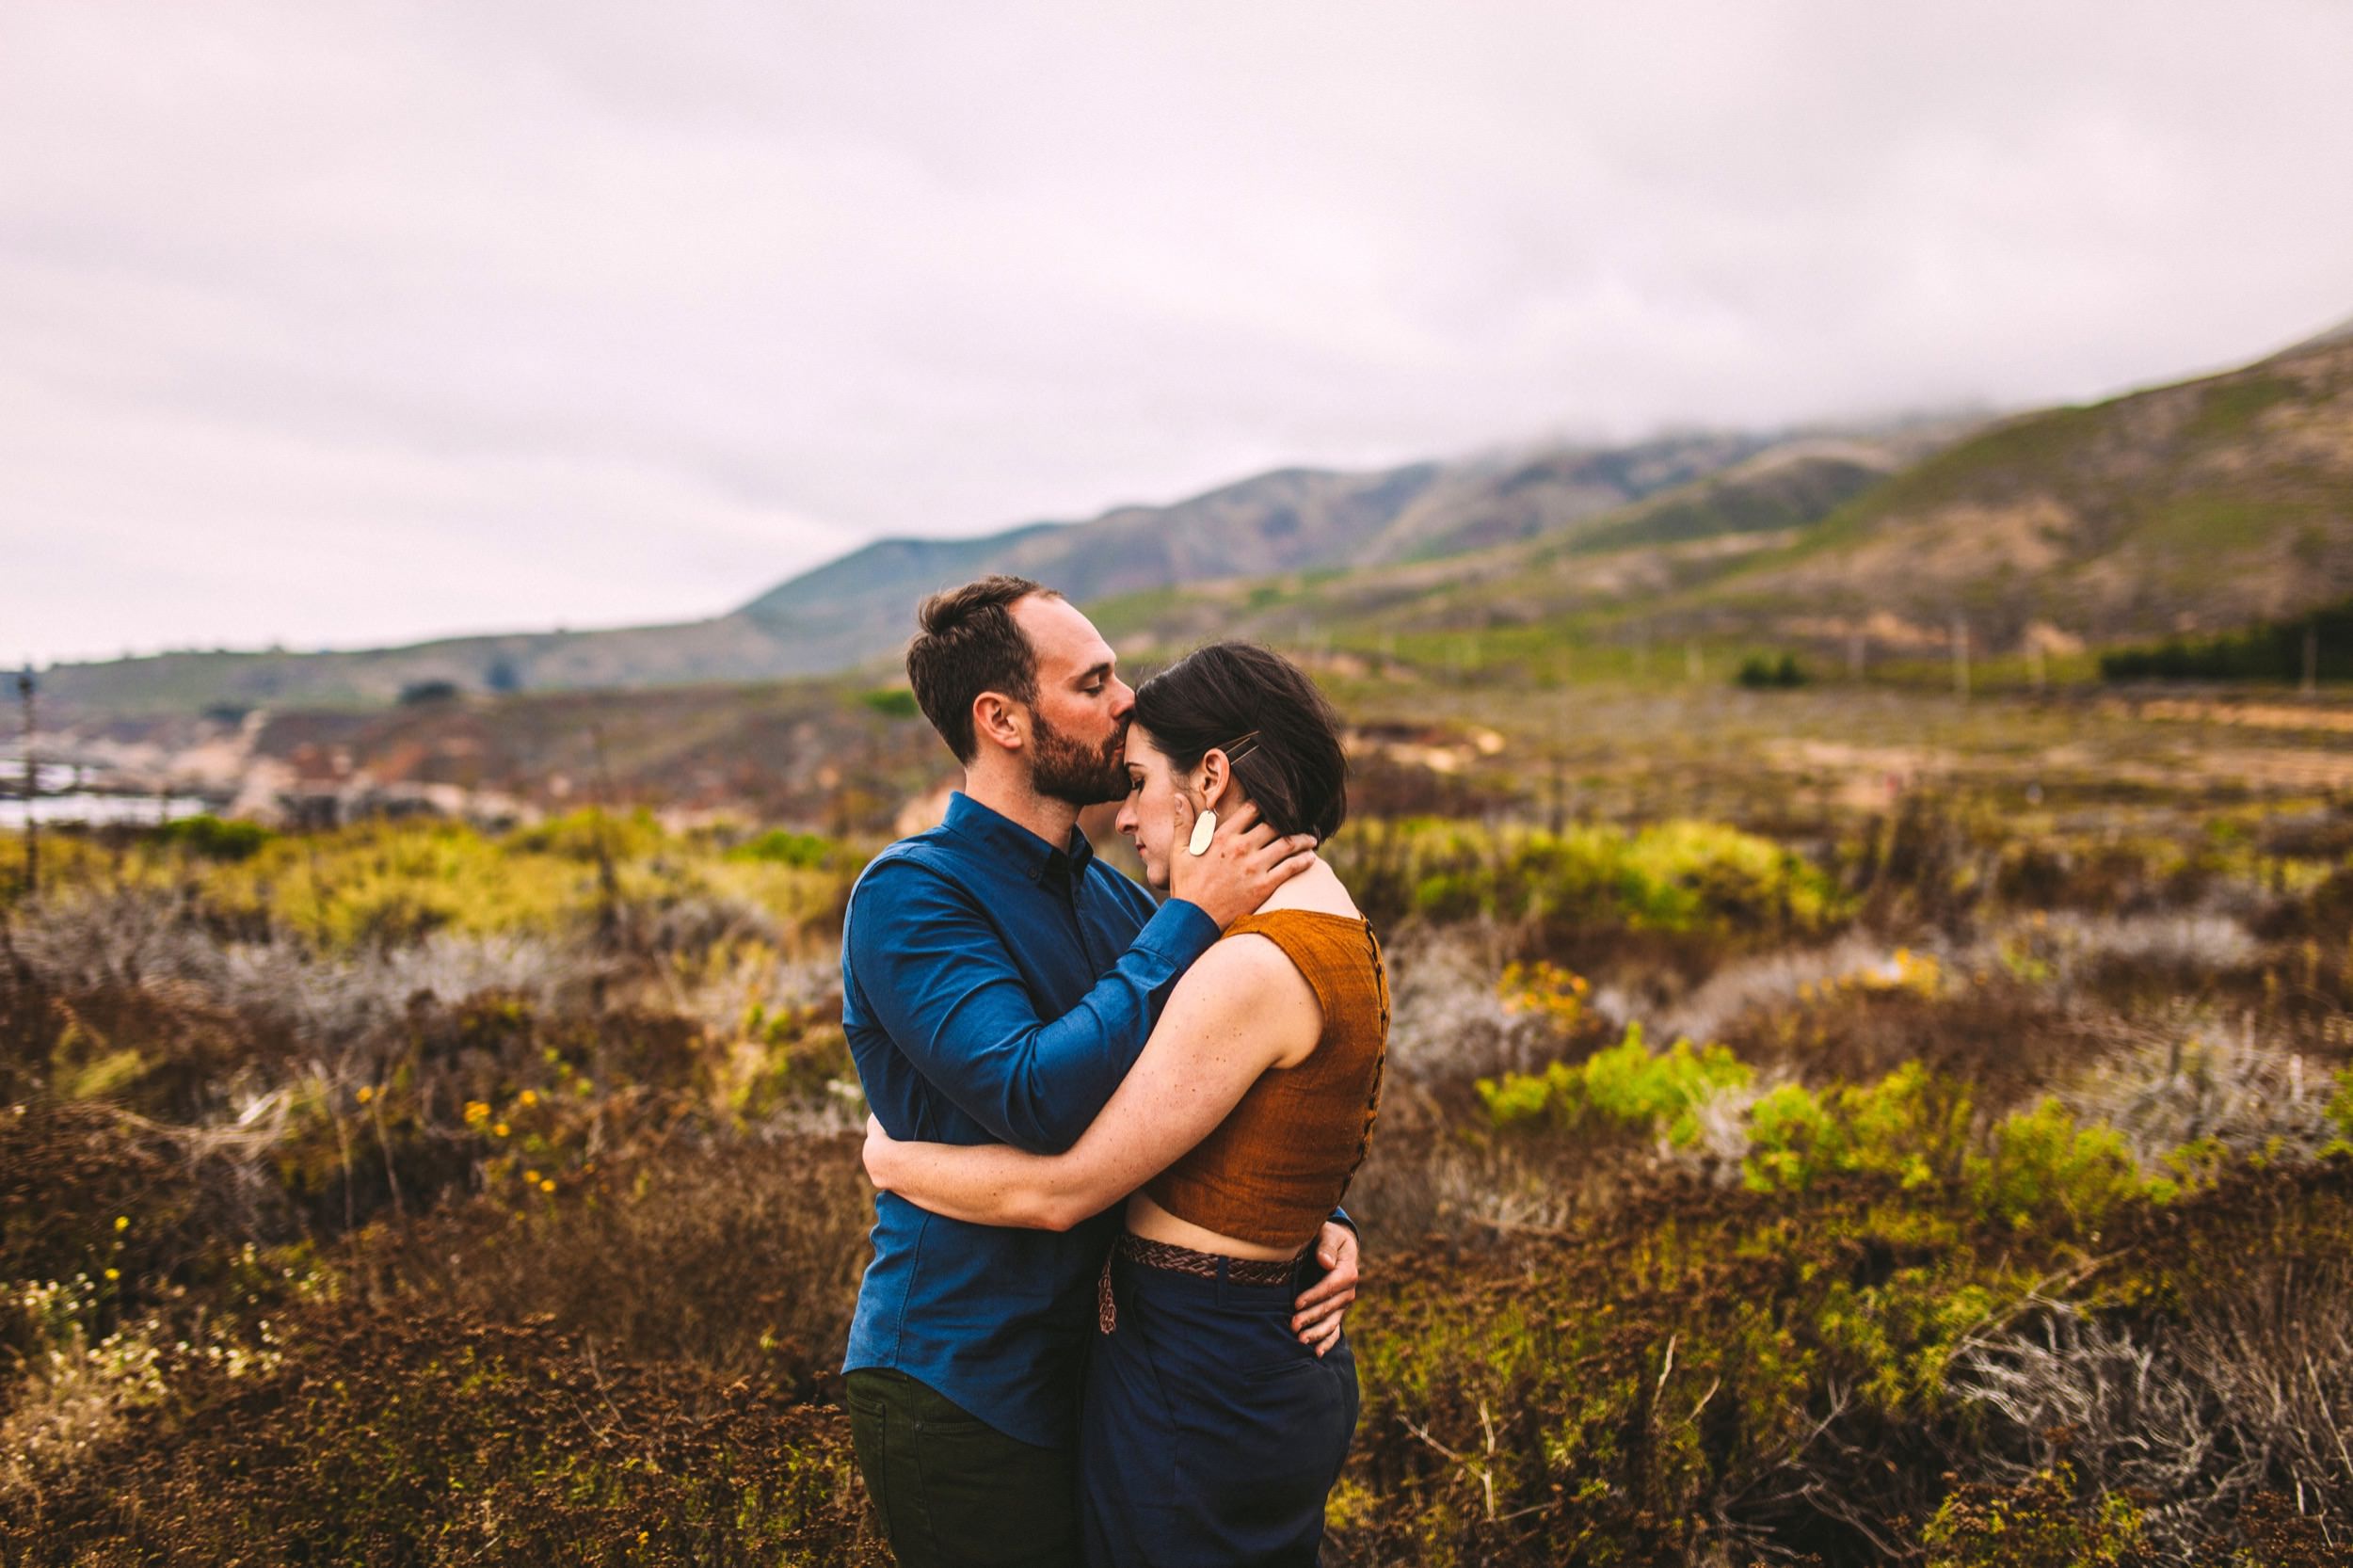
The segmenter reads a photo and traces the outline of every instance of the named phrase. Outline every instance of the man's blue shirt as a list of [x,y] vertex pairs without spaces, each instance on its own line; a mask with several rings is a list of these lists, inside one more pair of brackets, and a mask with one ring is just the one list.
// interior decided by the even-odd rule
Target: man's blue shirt
[[[1139,1055],[1173,984],[1221,935],[1205,911],[1180,900],[1158,907],[1146,890],[1097,859],[1081,833],[1058,847],[957,792],[941,826],[891,845],[860,875],[848,906],[843,945],[843,1026],[871,1107],[892,1137],[954,1144],[1001,1142],[1046,1154],[1066,1149],[1093,1121]],[[1076,1424],[1079,1371],[1094,1319],[1094,1283],[1118,1219],[1114,1210],[1062,1233],[977,1225],[942,1218],[888,1193],[877,1195],[872,1260],[863,1278],[843,1368],[889,1367],[920,1381],[1008,1435],[1047,1447],[1069,1443]]]

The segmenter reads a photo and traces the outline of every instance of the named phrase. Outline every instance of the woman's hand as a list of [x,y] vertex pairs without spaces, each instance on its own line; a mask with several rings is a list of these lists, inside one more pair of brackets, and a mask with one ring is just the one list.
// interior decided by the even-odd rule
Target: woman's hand
[[870,1112],[867,1123],[863,1160],[870,1180],[879,1192],[891,1192],[891,1166],[898,1144],[889,1136],[877,1117]]

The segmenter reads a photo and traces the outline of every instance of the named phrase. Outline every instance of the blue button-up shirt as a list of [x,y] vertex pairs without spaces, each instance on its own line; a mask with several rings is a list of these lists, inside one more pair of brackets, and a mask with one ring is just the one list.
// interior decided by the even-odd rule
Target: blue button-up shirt
[[[1068,1147],[1092,1122],[1133,1064],[1173,984],[1221,935],[1205,911],[1180,900],[1158,907],[1145,889],[1096,858],[1082,834],[1057,847],[958,792],[941,826],[891,845],[860,875],[848,906],[843,945],[844,1028],[870,1105],[892,1137],[967,1144],[1000,1142],[1048,1154]],[[1062,1233],[985,1226],[946,1219],[889,1193],[877,1194],[872,1259],[863,1279],[843,1367],[891,1368],[918,1380],[1010,1436],[1047,1447],[1071,1442],[1078,1407],[1078,1376],[1094,1317],[1093,1286],[1118,1219],[1112,1211]]]

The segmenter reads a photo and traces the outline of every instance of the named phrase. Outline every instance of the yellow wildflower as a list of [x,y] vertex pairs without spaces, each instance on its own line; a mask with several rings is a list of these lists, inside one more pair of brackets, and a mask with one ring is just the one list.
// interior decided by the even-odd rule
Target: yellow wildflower
[[522,1176],[526,1185],[539,1185],[541,1178],[539,1173],[535,1169],[526,1169]]
[[130,1222],[126,1216],[118,1216],[115,1221],[114,1227],[118,1232],[127,1230]]
[[535,1106],[537,1102],[538,1097],[534,1090],[526,1089],[520,1092],[518,1102],[525,1108]]
[[494,1135],[501,1138],[504,1138],[510,1135],[510,1128],[508,1124],[503,1120],[496,1123],[492,1128]]
[[111,1267],[104,1270],[104,1277],[109,1281],[118,1281],[120,1276],[119,1269]]
[[363,1105],[369,1104],[375,1096],[375,1089],[371,1086],[361,1086],[357,1092],[357,1102]]
[[539,1185],[542,1192],[552,1195],[556,1189],[556,1184],[554,1180],[550,1178],[540,1180]]

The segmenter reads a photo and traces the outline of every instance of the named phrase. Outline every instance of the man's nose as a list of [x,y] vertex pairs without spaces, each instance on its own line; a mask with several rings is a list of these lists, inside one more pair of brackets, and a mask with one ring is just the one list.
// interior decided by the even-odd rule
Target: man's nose
[[1125,719],[1134,704],[1134,690],[1113,676],[1112,681],[1113,701],[1112,711],[1114,718]]

